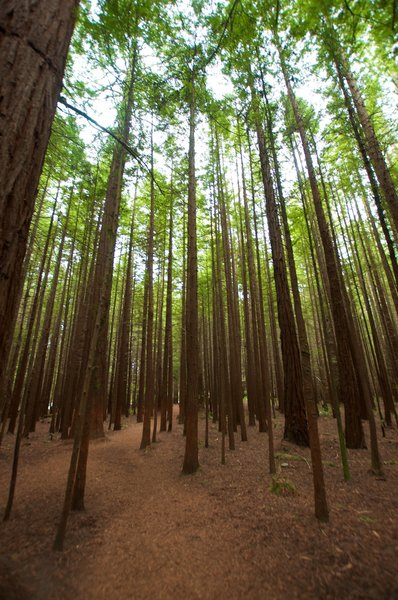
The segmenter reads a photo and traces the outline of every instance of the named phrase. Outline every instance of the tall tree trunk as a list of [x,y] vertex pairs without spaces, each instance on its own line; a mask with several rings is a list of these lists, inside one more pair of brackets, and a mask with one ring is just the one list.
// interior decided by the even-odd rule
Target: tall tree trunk
[[24,387],[29,380],[30,366],[33,361],[35,346],[35,341],[40,319],[38,316],[42,309],[42,303],[50,266],[51,252],[49,258],[48,253],[50,242],[54,241],[53,229],[54,217],[58,199],[58,191],[52,213],[49,227],[39,270],[39,275],[28,322],[24,345],[15,379],[12,395],[10,411],[10,420],[8,428],[9,432],[13,434],[18,413],[18,407],[22,402],[25,408],[27,403],[22,401],[26,396],[24,391]]
[[143,307],[142,318],[141,341],[138,382],[137,403],[137,422],[143,422],[144,408],[145,386],[146,360],[146,349],[147,329],[148,307],[148,278],[144,277],[144,288]]
[[185,433],[185,411],[186,401],[187,379],[187,368],[186,345],[186,292],[187,280],[186,257],[186,223],[185,212],[184,210],[183,221],[183,226],[182,247],[183,251],[182,274],[181,310],[181,329],[180,352],[179,392],[179,412],[178,421],[180,424],[184,423],[184,435]]
[[[386,240],[387,245],[395,280],[395,286],[392,280],[392,276],[379,240],[376,234],[376,241],[381,254],[391,290],[391,293],[395,303],[398,314],[398,301],[397,297],[398,277],[398,263],[393,241],[390,234],[382,201],[377,182],[368,154],[366,150],[366,146],[357,121],[352,100],[348,92],[342,72],[337,64],[338,81],[344,97],[344,101],[347,109],[350,122],[352,127],[369,181],[382,230]],[[363,199],[368,216],[371,221],[373,230],[375,231],[374,218],[369,209],[367,197],[361,177],[359,177],[359,183],[364,192]]]
[[[190,90],[191,94],[190,101],[189,131],[188,172],[188,212],[187,235],[188,239],[187,258],[186,322],[186,358],[187,380],[185,415],[186,433],[186,440],[183,467],[183,474],[190,474],[196,472],[199,466],[198,453],[198,388],[199,366],[198,311],[197,237],[196,224],[196,184],[195,161],[195,132],[196,110],[196,73],[194,65],[191,72]],[[197,53],[196,46],[194,52],[194,60]]]
[[255,373],[253,351],[252,332],[250,316],[249,298],[247,276],[246,256],[242,216],[240,212],[240,229],[241,243],[240,252],[241,258],[240,260],[242,276],[243,301],[245,341],[246,357],[246,387],[249,418],[249,426],[255,426],[255,400],[256,402],[255,390],[254,371]]
[[166,317],[163,362],[163,374],[161,390],[161,416],[160,431],[166,431],[167,418],[169,423],[169,432],[172,428],[172,409],[173,400],[172,396],[173,382],[172,378],[173,376],[172,367],[173,363],[172,356],[172,287],[173,283],[172,279],[173,275],[172,269],[173,263],[173,181],[171,181],[171,196],[169,226],[168,253],[167,272],[166,305]]
[[[148,290],[147,325],[145,345],[146,345],[145,386],[143,427],[140,447],[141,451],[151,444],[150,427],[154,403],[154,360],[153,337],[154,310],[153,275],[154,249],[154,210],[155,212],[154,183],[153,178],[151,178],[150,205],[150,220],[148,229],[147,248],[147,258],[146,275]],[[152,128],[151,139],[151,163],[153,169],[153,130]]]
[[300,445],[309,445],[307,421],[305,412],[301,361],[289,289],[280,227],[279,223],[269,160],[266,149],[264,133],[258,110],[258,101],[253,83],[251,82],[252,101],[258,142],[261,168],[266,204],[267,218],[270,236],[276,288],[278,300],[278,312],[281,335],[282,350],[285,380],[285,422],[284,437],[289,440]]
[[132,285],[133,242],[135,222],[135,199],[134,202],[132,212],[126,272],[124,291],[123,309],[122,316],[119,328],[119,339],[117,363],[117,376],[115,388],[115,411],[114,430],[121,430],[121,420],[122,410],[126,411],[126,406],[128,402],[128,385],[129,371],[131,367],[128,360],[129,356],[129,347],[131,328],[131,307]]
[[42,411],[47,415],[48,406],[44,407],[41,402],[42,396],[42,390],[47,352],[56,295],[64,247],[73,195],[73,186],[70,193],[65,221],[63,228],[55,267],[51,283],[51,289],[48,298],[37,351],[29,382],[27,388],[28,399],[27,400],[27,411],[24,434],[26,436],[31,432],[35,431],[36,421]]
[[[247,138],[249,146],[249,158],[251,183],[252,219],[250,217],[241,151],[242,185],[244,204],[245,224],[247,244],[249,285],[251,300],[254,357],[255,367],[256,395],[256,413],[259,423],[259,431],[264,433],[267,429],[266,414],[266,405],[270,392],[270,388],[268,375],[269,371],[268,367],[267,352],[265,334],[264,308],[262,295],[261,268],[259,261],[259,247],[253,169],[252,156],[249,131],[247,131]],[[252,233],[252,226],[254,230],[254,237]]]
[[333,43],[334,47],[331,51],[332,58],[334,61],[336,69],[339,75],[340,85],[343,76],[346,80],[358,117],[366,142],[366,150],[368,154],[390,211],[392,219],[396,230],[398,230],[398,194],[393,181],[384,157],[371,120],[355,78],[350,68],[349,61],[342,48],[336,48],[335,42],[338,36],[333,31]]
[[216,166],[219,210],[220,211],[222,242],[223,246],[224,262],[224,268],[226,287],[227,310],[228,318],[228,334],[230,369],[230,393],[233,410],[238,412],[239,421],[241,429],[241,437],[242,441],[247,441],[247,436],[244,416],[242,399],[243,395],[242,388],[241,355],[240,325],[236,308],[233,286],[232,267],[232,250],[229,237],[229,230],[227,220],[227,213],[222,176],[219,141],[217,133],[216,134]]
[[[310,350],[304,318],[299,290],[298,280],[293,250],[293,246],[288,223],[285,201],[281,181],[273,131],[272,117],[267,99],[267,114],[268,136],[271,146],[280,205],[289,270],[297,327],[301,356],[301,363],[302,367],[304,400],[306,409],[313,476],[315,508],[315,514],[318,520],[325,522],[329,521],[329,515],[326,494],[317,419],[318,415],[315,398],[315,394],[310,357]],[[263,79],[264,93],[265,88]]]
[[345,405],[346,441],[347,447],[354,448],[361,448],[365,446],[364,436],[361,422],[360,409],[359,383],[357,377],[355,359],[351,350],[351,332],[342,290],[335,251],[323,207],[319,188],[312,159],[307,135],[296,98],[291,85],[282,49],[278,46],[279,54],[283,73],[288,94],[303,147],[310,183],[318,225],[323,247],[330,290],[332,312],[337,343],[338,362],[340,382],[339,389],[340,401]]
[[158,441],[156,437],[157,433],[158,414],[160,406],[160,390],[162,382],[162,358],[163,324],[163,308],[164,298],[165,276],[165,267],[166,257],[165,253],[166,239],[166,232],[165,232],[163,241],[162,264],[158,272],[157,291],[157,315],[155,331],[156,331],[156,340],[154,348],[154,375],[155,391],[153,413],[154,420],[152,436],[152,443]]
[[[59,415],[60,401],[64,400],[58,392],[58,385],[62,379],[61,373],[66,357],[66,350],[68,336],[70,328],[69,318],[70,306],[69,302],[65,302],[67,298],[70,299],[72,292],[72,266],[75,249],[76,234],[79,221],[79,211],[77,211],[76,221],[68,258],[66,272],[64,278],[63,287],[59,304],[57,319],[54,325],[48,353],[49,359],[46,368],[46,372],[43,384],[41,401],[45,406],[49,406],[51,401],[52,418],[50,428],[50,434],[56,431],[56,421]],[[58,363],[56,366],[57,358],[57,348],[59,344],[59,352]],[[54,391],[51,396],[51,391],[53,387],[54,382]]]
[[84,245],[91,250],[92,254],[91,262],[88,252],[84,253],[77,277],[73,315],[73,321],[70,328],[70,334],[64,366],[64,372],[61,379],[57,381],[56,390],[57,397],[60,401],[61,427],[61,439],[67,439],[71,433],[70,429],[74,412],[78,407],[78,398],[81,380],[83,376],[83,367],[85,363],[87,330],[89,325],[89,307],[92,291],[92,285],[95,262],[95,256],[98,243],[101,215],[98,215],[97,222],[93,223],[94,215],[94,203],[92,203],[91,218],[86,225],[84,237]]
[[[94,293],[90,308],[90,324],[87,334],[87,342],[89,341],[89,351],[84,369],[83,389],[80,394],[84,394],[84,388],[92,345],[91,341],[94,336],[96,340],[96,356],[94,360],[96,367],[90,369],[91,384],[88,390],[87,406],[88,410],[85,421],[78,456],[78,464],[74,483],[72,507],[81,511],[84,507],[84,497],[86,477],[86,472],[90,437],[99,437],[104,436],[103,422],[106,399],[108,374],[107,353],[103,350],[107,348],[109,312],[112,276],[112,270],[119,216],[122,187],[122,179],[126,155],[124,147],[118,144],[114,148],[110,172],[107,184],[105,203],[94,275],[93,289]],[[137,61],[137,43],[134,43],[131,52],[128,76],[126,82],[125,99],[120,126],[122,140],[128,143],[134,96],[135,72]],[[98,313],[97,321],[93,317]]]
[[2,133],[0,141],[0,382],[7,364],[22,286],[22,267],[40,174],[61,87],[68,49],[74,25],[78,0],[38,0],[32,4],[15,0],[2,0],[0,8],[0,129]]
[[[219,391],[220,389],[220,418],[219,423],[221,432],[225,434],[228,428],[229,450],[235,450],[233,410],[231,388],[231,365],[228,360],[227,326],[225,317],[226,313],[224,299],[224,289],[222,275],[222,257],[220,233],[220,225],[215,214],[214,220],[215,240],[215,260],[214,271],[216,298],[216,313],[218,354],[219,366],[214,364],[214,370],[221,372]],[[222,454],[225,463],[225,452],[223,447]]]

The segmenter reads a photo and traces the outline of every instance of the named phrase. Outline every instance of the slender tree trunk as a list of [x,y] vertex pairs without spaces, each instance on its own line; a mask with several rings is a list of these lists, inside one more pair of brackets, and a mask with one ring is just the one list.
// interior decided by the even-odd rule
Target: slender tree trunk
[[[198,316],[197,251],[196,209],[195,140],[196,102],[196,74],[194,66],[191,73],[191,89],[189,122],[188,183],[188,214],[187,235],[188,239],[187,258],[186,334],[186,353],[187,383],[185,412],[186,432],[186,440],[183,467],[183,474],[190,474],[196,472],[199,466],[198,453],[198,387],[199,365]],[[195,56],[198,51],[195,46]]]
[[232,250],[229,237],[229,230],[227,220],[226,202],[225,199],[220,160],[220,151],[218,135],[216,133],[216,163],[219,211],[220,211],[222,241],[224,258],[224,269],[226,285],[226,291],[228,322],[228,334],[230,369],[230,392],[232,407],[233,410],[238,412],[242,441],[247,441],[247,437],[242,400],[243,395],[242,388],[241,358],[240,353],[241,344],[240,335],[240,326],[234,298],[232,270]]
[[156,338],[154,354],[154,358],[155,378],[154,376],[155,386],[154,405],[153,414],[154,420],[152,436],[152,443],[157,442],[157,432],[158,414],[160,406],[160,396],[162,381],[162,350],[163,318],[164,287],[165,281],[165,255],[166,235],[164,235],[162,257],[162,265],[158,272],[157,291],[157,307],[156,334]]
[[[140,448],[143,451],[151,442],[151,420],[154,404],[154,363],[153,336],[154,310],[153,283],[154,242],[154,228],[155,194],[153,177],[151,180],[150,205],[150,221],[148,230],[147,249],[147,259],[146,274],[148,289],[147,326],[146,335],[146,357],[144,411],[143,427]],[[153,131],[152,129],[151,148],[151,162],[153,166]]]
[[[383,191],[396,230],[398,230],[398,194],[395,187],[389,170],[384,157],[371,120],[355,78],[350,68],[348,59],[341,48],[332,50],[332,54],[339,77],[344,77],[347,83],[358,117],[366,142],[366,149],[373,166],[375,172],[380,186]],[[335,41],[337,36],[333,36]]]
[[288,94],[300,136],[304,152],[311,188],[318,225],[324,252],[328,279],[331,294],[331,305],[337,344],[338,362],[340,381],[339,391],[340,401],[344,403],[346,428],[345,434],[347,447],[354,448],[361,448],[365,446],[364,436],[361,422],[360,409],[359,385],[357,377],[355,359],[351,350],[351,331],[339,275],[336,255],[323,207],[320,192],[310,151],[309,143],[297,102],[290,82],[284,57],[281,49],[278,45],[279,54],[283,73]]
[[280,228],[277,211],[269,160],[266,150],[264,133],[258,111],[257,99],[253,83],[251,83],[251,90],[260,159],[261,168],[266,204],[267,218],[270,236],[276,288],[278,303],[278,312],[281,334],[282,352],[284,365],[285,385],[285,424],[284,437],[289,440],[300,445],[309,445],[307,421],[305,412],[301,361],[288,283]]
[[144,287],[143,310],[142,319],[141,342],[141,347],[139,367],[139,375],[137,401],[137,422],[143,422],[144,408],[145,384],[146,360],[146,348],[147,330],[148,308],[148,278],[144,277]]
[[359,184],[362,188],[364,192],[363,197],[363,201],[375,235],[378,248],[381,255],[395,305],[398,314],[398,296],[397,292],[398,282],[398,263],[393,241],[390,234],[376,178],[366,150],[366,145],[360,132],[351,98],[350,98],[342,72],[337,64],[338,81],[343,94],[349,118],[358,146],[369,181],[382,230],[386,240],[387,245],[395,280],[395,287],[392,279],[392,275],[379,240],[379,237],[374,224],[374,218],[369,209],[367,197],[360,175],[359,177]]
[[169,432],[172,427],[172,405],[173,401],[172,394],[172,363],[172,287],[173,283],[172,279],[173,253],[173,184],[171,181],[171,196],[169,226],[168,253],[167,272],[166,307],[165,337],[164,342],[163,367],[163,374],[161,390],[161,416],[160,431],[166,431],[167,417],[169,422]]
[[28,398],[27,401],[27,411],[24,434],[27,435],[35,430],[36,421],[43,409],[46,415],[49,406],[43,407],[41,400],[42,398],[42,389],[48,345],[56,295],[66,234],[69,221],[69,217],[73,195],[73,186],[69,198],[67,212],[59,246],[57,259],[51,283],[51,290],[48,298],[37,351],[35,359],[27,389]]
[[293,250],[293,246],[289,228],[285,203],[279,170],[278,159],[276,152],[270,108],[267,100],[267,110],[268,136],[271,146],[280,205],[291,284],[301,356],[301,360],[303,379],[304,400],[306,409],[313,476],[315,508],[315,514],[318,520],[325,522],[329,521],[329,515],[326,495],[318,426],[318,419],[311,365],[309,345],[300,297],[297,274]]
[[241,255],[240,263],[241,263],[243,298],[244,322],[246,357],[246,385],[249,420],[249,426],[255,426],[255,383],[253,378],[254,374],[254,364],[253,347],[250,314],[248,291],[246,258],[242,216],[240,213],[240,223],[241,245],[240,251]]
[[[62,367],[66,358],[66,354],[65,350],[69,331],[69,316],[70,306],[66,299],[71,297],[72,283],[72,265],[75,248],[76,233],[79,220],[79,212],[78,210],[75,227],[67,263],[67,267],[64,279],[60,302],[59,301],[58,315],[54,325],[49,350],[49,359],[46,368],[46,373],[43,384],[42,395],[42,401],[45,406],[52,404],[52,418],[50,428],[50,433],[54,433],[56,430],[55,424],[59,414],[61,395],[57,395],[58,389],[58,385],[61,380]],[[57,364],[57,348],[59,344],[59,355]],[[63,322],[62,333],[61,332],[61,325]],[[51,393],[54,386],[53,394]]]
[[[30,367],[34,354],[36,334],[39,322],[38,315],[42,308],[43,291],[45,288],[49,270],[50,262],[48,251],[53,238],[53,227],[55,212],[58,200],[58,192],[53,207],[52,214],[39,270],[39,275],[34,296],[34,298],[29,317],[23,350],[21,356],[13,388],[10,412],[10,420],[8,430],[10,433],[14,433],[19,406],[25,396],[24,387],[29,378],[27,376],[30,372]],[[27,402],[23,402],[25,409]]]
[[186,401],[187,379],[187,368],[186,345],[186,290],[187,280],[186,257],[186,225],[185,212],[184,210],[183,221],[183,233],[182,246],[183,252],[182,275],[181,309],[181,329],[180,352],[179,392],[179,414],[178,421],[180,424],[184,423],[184,435],[185,433],[185,411]]
[[[104,437],[103,421],[106,402],[108,366],[107,361],[107,353],[103,351],[107,346],[110,296],[111,292],[112,270],[117,230],[118,226],[123,174],[125,161],[125,149],[118,144],[114,149],[108,182],[97,256],[95,265],[92,302],[90,308],[92,325],[88,328],[89,354],[92,349],[91,338],[96,337],[96,356],[94,360],[96,367],[90,370],[91,384],[88,391],[89,397],[87,401],[88,411],[88,416],[84,423],[81,442],[79,446],[78,464],[74,482],[72,507],[76,510],[82,510],[84,506],[84,499],[89,442],[90,437]],[[131,53],[128,78],[126,82],[125,103],[121,124],[120,125],[122,138],[127,143],[133,106],[136,61],[137,63],[137,44],[135,43]],[[89,362],[84,367],[84,383],[85,381]],[[97,311],[99,316],[96,322],[94,318]],[[95,327],[99,329],[94,334]]]
[[[249,132],[247,130],[247,137],[249,145],[250,173],[251,179],[252,221],[250,217],[246,186],[243,165],[242,148],[240,147],[242,175],[242,187],[244,203],[245,228],[247,243],[249,286],[251,301],[253,340],[255,371],[254,375],[255,383],[256,413],[259,423],[259,431],[264,433],[267,429],[266,414],[266,404],[270,391],[268,375],[268,368],[266,352],[265,327],[264,322],[263,303],[261,295],[261,267],[259,261],[257,220],[254,185],[252,157]],[[257,268],[256,270],[255,249],[257,250]],[[253,238],[252,227],[254,231],[254,240]]]
[[122,411],[126,406],[128,402],[128,383],[129,371],[131,367],[128,360],[129,356],[129,348],[131,328],[131,307],[132,285],[133,242],[135,222],[135,199],[132,212],[127,262],[124,290],[124,296],[122,316],[119,329],[119,341],[117,362],[118,366],[117,373],[117,378],[115,388],[115,413],[114,430],[121,430],[121,419]]

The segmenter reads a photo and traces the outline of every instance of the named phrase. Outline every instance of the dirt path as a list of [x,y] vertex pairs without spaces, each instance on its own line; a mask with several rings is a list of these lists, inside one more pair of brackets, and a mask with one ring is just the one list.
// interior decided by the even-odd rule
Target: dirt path
[[[185,477],[180,475],[184,446],[180,425],[171,433],[161,433],[158,442],[145,452],[138,451],[142,427],[130,421],[122,431],[109,433],[105,441],[92,442],[90,450],[85,512],[71,515],[64,553],[53,553],[51,547],[61,506],[71,447],[71,443],[48,439],[47,424],[42,424],[31,440],[24,442],[14,511],[10,522],[0,524],[0,600],[59,600],[224,599],[393,599],[398,598],[397,554],[398,550],[398,440],[396,431],[390,431],[381,445],[388,479],[380,481],[368,474],[368,453],[361,451],[350,451],[353,479],[349,484],[342,482],[334,425],[331,419],[321,419],[322,442],[329,499],[331,507],[331,524],[320,527],[313,517],[311,478],[308,451],[280,442],[283,421],[278,417],[276,432],[280,468],[297,487],[297,495],[281,498],[269,492],[270,477],[267,473],[267,437],[250,429],[248,443],[237,442],[236,451],[227,453],[227,466],[220,465],[220,442],[217,428],[210,427],[210,449],[200,448],[201,469],[195,476]],[[0,454],[0,510],[4,508],[11,456],[12,438],[8,436]]]

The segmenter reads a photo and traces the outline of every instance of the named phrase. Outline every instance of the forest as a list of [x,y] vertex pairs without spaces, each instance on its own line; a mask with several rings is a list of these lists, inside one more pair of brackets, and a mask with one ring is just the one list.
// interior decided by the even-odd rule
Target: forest
[[0,466],[0,600],[194,598],[398,599],[397,551],[398,403],[398,1],[391,0],[2,0],[0,7]]

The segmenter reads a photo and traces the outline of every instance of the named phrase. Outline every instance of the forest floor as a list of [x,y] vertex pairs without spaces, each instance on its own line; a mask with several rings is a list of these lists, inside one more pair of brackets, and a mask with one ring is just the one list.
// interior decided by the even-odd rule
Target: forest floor
[[[131,419],[125,421],[123,431],[107,433],[105,440],[92,441],[90,448],[85,511],[71,514],[64,552],[53,552],[52,545],[62,503],[72,443],[48,437],[48,423],[41,423],[36,433],[23,442],[14,508],[10,520],[0,524],[0,600],[174,600],[219,599],[224,600],[363,599],[398,600],[398,436],[396,430],[388,430],[386,438],[380,439],[386,478],[377,478],[369,473],[369,452],[363,450],[349,451],[352,480],[343,482],[334,420],[328,416],[319,418],[325,474],[331,517],[329,524],[319,525],[314,517],[309,450],[282,441],[283,421],[279,415],[275,423],[275,438],[279,472],[296,486],[295,495],[279,496],[271,492],[267,461],[267,436],[249,427],[249,441],[243,443],[236,439],[236,451],[227,451],[226,465],[220,465],[220,437],[215,425],[210,425],[210,448],[200,444],[200,470],[193,476],[180,475],[184,449],[181,426],[175,425],[172,433],[159,433],[157,442],[144,452],[139,450],[142,426]],[[0,453],[0,511],[4,511],[12,456],[13,436],[7,435]],[[200,427],[202,440],[205,420],[201,416]]]

